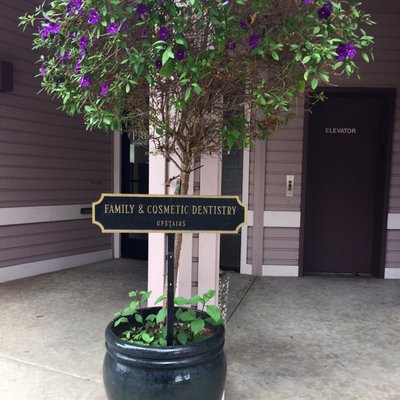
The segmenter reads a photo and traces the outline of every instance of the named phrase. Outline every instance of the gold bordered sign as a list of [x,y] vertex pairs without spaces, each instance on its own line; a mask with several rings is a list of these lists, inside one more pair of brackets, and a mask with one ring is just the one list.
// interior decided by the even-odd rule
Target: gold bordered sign
[[92,213],[93,223],[99,225],[103,233],[123,233],[146,232],[175,233],[199,233],[203,232],[226,233],[237,233],[241,227],[247,223],[247,208],[237,196],[194,196],[158,195],[108,194],[102,194],[101,198],[92,204]]

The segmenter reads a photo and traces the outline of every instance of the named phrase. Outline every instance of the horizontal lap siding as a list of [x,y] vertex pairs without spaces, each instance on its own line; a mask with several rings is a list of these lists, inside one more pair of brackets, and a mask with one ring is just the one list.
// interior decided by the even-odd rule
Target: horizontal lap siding
[[[304,110],[302,106],[297,105],[294,109],[296,116],[291,120],[287,126],[273,133],[267,142],[266,167],[266,173],[265,182],[266,186],[265,195],[265,210],[272,211],[299,211],[301,199],[301,180],[302,162],[303,118]],[[294,175],[295,180],[293,197],[286,197],[286,175]]]
[[[39,67],[36,63],[39,53],[31,50],[32,36],[18,27],[18,17],[32,10],[37,1],[18,0],[11,2],[7,0],[0,0],[0,59],[14,64],[14,91],[10,93],[0,93],[0,208],[56,205],[89,204],[99,198],[101,193],[112,191],[112,136],[101,132],[86,132],[81,118],[73,118],[58,110],[59,102],[52,101],[50,96],[40,92],[40,79],[36,77]],[[98,227],[92,225],[90,219],[7,226],[0,226],[0,267],[104,250],[112,248],[110,235],[100,234]]]
[[14,63],[14,92],[0,94],[0,207],[33,206],[90,203],[99,197],[100,193],[110,191],[112,172],[111,136],[102,132],[87,133],[80,118],[71,118],[57,108],[59,104],[52,101],[45,93],[37,94],[40,89],[40,79],[33,76],[38,73],[39,65],[35,63],[38,57],[38,53],[31,50],[32,36],[18,27],[18,16],[32,10],[34,2],[20,0],[13,2],[0,0],[0,59]]
[[78,220],[74,221],[68,221],[10,226],[0,226],[0,268],[8,266],[17,265],[42,260],[110,249],[111,240],[109,235],[104,234],[100,236],[98,227],[91,224],[91,220]]
[[296,266],[299,264],[299,235],[300,233],[298,228],[264,228],[264,244],[263,265],[283,265],[287,266],[291,265]]

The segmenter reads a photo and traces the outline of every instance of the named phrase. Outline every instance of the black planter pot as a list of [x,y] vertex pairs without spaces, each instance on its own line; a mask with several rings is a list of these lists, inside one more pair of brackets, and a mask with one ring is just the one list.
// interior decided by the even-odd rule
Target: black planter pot
[[[179,346],[163,347],[150,347],[126,343],[115,335],[127,328],[122,326],[113,327],[114,320],[106,327],[106,353],[103,366],[103,378],[108,400],[220,400],[224,390],[227,369],[225,355],[223,350],[225,329],[223,325],[214,328],[214,335],[200,343]],[[144,310],[146,314],[159,312],[157,307]]]

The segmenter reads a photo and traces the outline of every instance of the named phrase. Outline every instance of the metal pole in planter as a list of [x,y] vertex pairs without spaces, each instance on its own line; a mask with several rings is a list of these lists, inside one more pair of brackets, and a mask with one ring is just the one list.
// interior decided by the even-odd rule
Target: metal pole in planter
[[167,236],[167,262],[168,266],[167,273],[167,346],[173,346],[174,315],[174,250],[175,234],[170,234],[170,232]]

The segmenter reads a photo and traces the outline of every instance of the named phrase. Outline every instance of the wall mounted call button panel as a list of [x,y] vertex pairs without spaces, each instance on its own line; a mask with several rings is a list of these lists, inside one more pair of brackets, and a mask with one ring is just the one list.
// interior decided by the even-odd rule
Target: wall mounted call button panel
[[286,175],[286,197],[293,197],[294,189],[294,175]]

